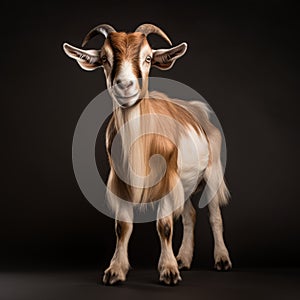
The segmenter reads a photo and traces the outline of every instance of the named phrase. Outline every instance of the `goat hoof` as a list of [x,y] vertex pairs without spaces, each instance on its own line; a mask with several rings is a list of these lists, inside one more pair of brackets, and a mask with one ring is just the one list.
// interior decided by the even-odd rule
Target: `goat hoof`
[[177,256],[177,258],[176,258],[179,270],[189,270],[190,268],[190,263],[189,263],[185,260]]
[[181,281],[182,280],[178,269],[177,266],[175,267],[167,267],[161,270],[160,275],[160,282],[167,285],[177,285],[179,281]]
[[225,257],[220,257],[217,261],[216,259],[215,265],[215,269],[218,271],[228,271],[232,269],[232,264],[229,258]]
[[122,270],[117,268],[111,267],[109,267],[104,273],[103,279],[103,283],[106,285],[113,285],[118,284],[121,282],[125,281],[126,277],[126,276]]

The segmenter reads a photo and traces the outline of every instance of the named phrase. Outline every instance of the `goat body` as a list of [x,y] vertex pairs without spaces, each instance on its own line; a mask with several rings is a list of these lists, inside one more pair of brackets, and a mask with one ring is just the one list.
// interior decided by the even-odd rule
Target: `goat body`
[[[186,101],[175,99],[170,99],[164,94],[157,92],[151,92],[147,98],[143,98],[140,102],[126,110],[116,109],[109,123],[106,134],[106,144],[108,155],[112,165],[111,152],[111,145],[119,128],[129,123],[123,143],[122,158],[119,162],[123,168],[131,168],[143,178],[142,184],[137,187],[134,178],[130,181],[130,170],[124,170],[129,182],[125,182],[116,174],[114,165],[112,166],[108,182],[108,189],[120,198],[136,203],[146,203],[158,200],[177,187],[172,199],[173,205],[176,209],[176,215],[181,214],[185,199],[194,192],[203,179],[209,178],[205,170],[210,170],[209,166],[216,166],[213,173],[215,178],[210,177],[209,184],[222,184],[218,179],[222,177],[222,169],[219,161],[219,157],[212,154],[220,152],[221,142],[221,136],[218,130],[209,120],[209,109],[203,102],[195,101]],[[166,161],[167,168],[163,177],[157,184],[148,187],[149,173],[161,174],[160,165],[154,166],[150,169],[149,162],[152,156],[160,154]],[[220,204],[226,204],[228,199],[228,192],[224,183],[219,192],[221,196],[217,198]],[[128,135],[134,131],[139,138],[133,145],[125,145],[128,141]],[[111,197],[111,206],[117,211],[116,201]],[[145,120],[140,117],[145,115],[150,116]],[[126,149],[130,150],[129,154]],[[157,132],[162,134],[155,134]]]

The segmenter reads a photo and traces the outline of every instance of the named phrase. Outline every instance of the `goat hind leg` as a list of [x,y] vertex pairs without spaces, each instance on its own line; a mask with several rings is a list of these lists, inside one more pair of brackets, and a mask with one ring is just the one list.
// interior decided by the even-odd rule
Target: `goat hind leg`
[[223,270],[224,271],[230,270],[232,268],[232,264],[230,259],[229,254],[224,242],[223,235],[223,224],[220,207],[218,197],[216,197],[208,204],[210,222],[213,234],[214,240],[214,252],[215,268],[219,271]]
[[183,227],[183,238],[182,243],[177,256],[176,258],[178,263],[179,269],[188,269],[190,268],[193,256],[194,248],[194,230],[196,219],[196,212],[192,204],[190,199],[188,199],[185,203],[183,211],[181,215],[182,219]]

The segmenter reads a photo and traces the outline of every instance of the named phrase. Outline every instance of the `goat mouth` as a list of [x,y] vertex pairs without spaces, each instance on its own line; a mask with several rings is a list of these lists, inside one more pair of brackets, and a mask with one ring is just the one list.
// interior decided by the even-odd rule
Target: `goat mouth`
[[136,92],[136,93],[130,96],[122,96],[114,94],[114,97],[118,103],[121,107],[128,107],[132,105],[138,100],[139,92]]

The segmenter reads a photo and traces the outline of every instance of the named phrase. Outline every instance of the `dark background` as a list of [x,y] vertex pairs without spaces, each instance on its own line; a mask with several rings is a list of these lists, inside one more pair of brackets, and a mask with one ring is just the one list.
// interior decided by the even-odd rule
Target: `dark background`
[[[193,3],[186,1],[151,1],[130,2],[124,1],[66,1],[59,4],[28,1],[22,3],[1,1],[1,81],[2,131],[2,184],[0,219],[0,269],[20,268],[33,269],[38,267],[57,268],[71,267],[78,268],[91,266],[102,270],[108,264],[114,249],[114,222],[94,209],[81,193],[73,173],[71,152],[73,133],[79,116],[90,101],[106,87],[102,70],[91,72],[84,72],[62,52],[62,42],[68,42],[79,47],[85,34],[93,27],[101,23],[109,23],[118,30],[131,31],[142,23],[149,22],[160,26],[170,37],[175,45],[185,40],[189,44],[188,53],[168,72],[153,70],[152,76],[163,76],[186,84],[196,90],[210,103],[220,120],[226,137],[228,156],[226,175],[232,197],[230,205],[223,209],[226,241],[235,267],[299,266],[300,234],[298,182],[299,178],[299,11],[294,3],[286,1],[226,1],[218,3],[211,1]],[[155,269],[159,254],[159,243],[154,223],[135,225],[129,248],[131,266],[146,266]],[[207,216],[207,209],[198,210],[194,266],[211,267],[213,263],[213,242]],[[178,248],[181,235],[181,227],[178,221],[173,247]],[[162,39],[149,37],[155,47],[167,47]],[[90,44],[100,47],[104,39],[98,38]]]

